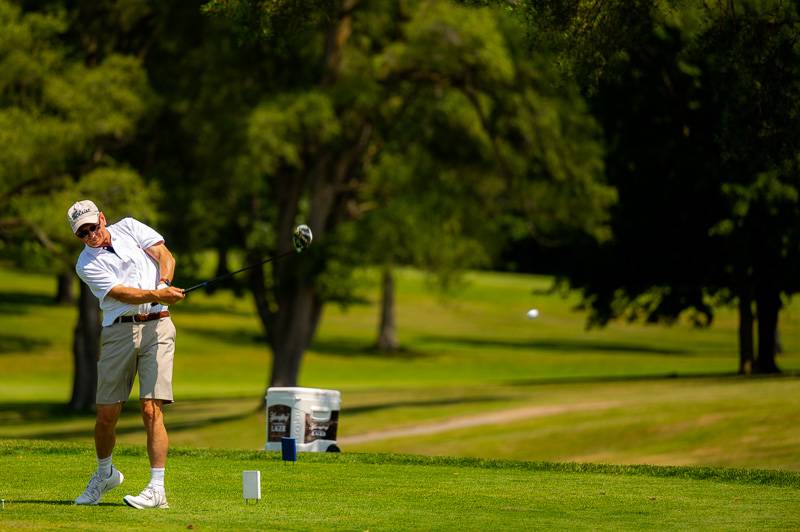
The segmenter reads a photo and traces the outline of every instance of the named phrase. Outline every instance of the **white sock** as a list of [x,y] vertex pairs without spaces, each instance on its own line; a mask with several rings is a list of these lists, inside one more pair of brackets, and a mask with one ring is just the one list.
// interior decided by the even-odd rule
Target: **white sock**
[[165,468],[151,468],[151,479],[149,485],[162,491],[164,490]]
[[98,473],[100,477],[104,479],[109,477],[111,475],[112,465],[112,454],[106,458],[98,458]]

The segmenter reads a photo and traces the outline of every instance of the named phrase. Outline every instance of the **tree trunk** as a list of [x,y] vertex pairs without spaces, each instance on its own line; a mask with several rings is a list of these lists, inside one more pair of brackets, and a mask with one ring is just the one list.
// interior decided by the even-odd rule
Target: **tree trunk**
[[[266,321],[267,338],[273,354],[273,361],[269,382],[269,386],[297,386],[299,369],[302,356],[309,339],[313,291],[302,282],[302,274],[299,270],[297,257],[292,256],[280,262],[272,263],[274,301],[278,304],[274,310],[268,308],[258,311],[264,314]],[[278,211],[276,253],[283,253],[291,249],[291,237],[304,187],[305,179],[288,177],[279,178],[276,189],[279,205]],[[268,303],[266,298],[257,298],[257,304],[263,306]],[[309,223],[315,233],[317,228]]]
[[[221,245],[217,247],[217,265],[215,273],[213,277],[216,278],[230,273],[228,266],[228,247]],[[205,287],[206,293],[213,294],[218,288],[218,283],[211,283]]]
[[57,292],[55,298],[55,302],[58,304],[72,304],[75,302],[73,288],[75,275],[74,271],[66,271],[58,274],[57,277]]
[[394,311],[395,303],[395,291],[392,268],[388,266],[383,270],[382,279],[381,315],[378,333],[377,347],[380,352],[392,352],[397,350],[399,346],[396,338],[395,329],[395,315]]
[[749,375],[753,373],[754,354],[753,343],[754,339],[753,334],[753,325],[754,319],[752,309],[752,299],[748,293],[742,292],[739,298],[739,374],[744,375]]
[[71,409],[77,411],[86,411],[94,407],[96,396],[97,370],[97,362],[100,352],[100,342],[101,322],[98,301],[85,284],[80,283],[80,296],[78,300],[78,318],[74,333],[73,349],[74,369],[72,396],[69,403]]
[[[303,355],[314,336],[322,314],[323,302],[314,284],[314,275],[325,269],[313,247],[302,255],[272,264],[273,280],[272,287],[266,287],[262,269],[256,268],[250,278],[257,309],[273,353],[273,363],[269,380],[270,386],[296,386]],[[339,151],[318,153],[307,160],[302,174],[277,176],[275,190],[278,203],[276,254],[280,254],[292,249],[291,239],[304,193],[308,192],[309,207],[307,223],[314,233],[315,246],[324,245],[324,235],[335,228],[346,206],[339,202],[348,189],[345,183],[353,178],[353,170],[360,162],[371,138],[372,126],[364,124],[356,141]],[[344,0],[339,13],[339,19],[329,28],[325,44],[325,68],[319,83],[324,86],[334,84],[341,66],[342,51],[351,34],[352,14],[359,0]],[[275,297],[268,300],[269,289]]]
[[781,305],[779,290],[771,286],[762,286],[757,288],[756,293],[757,316],[758,322],[758,353],[754,368],[756,373],[762,374],[781,373],[775,362],[775,333],[778,320],[778,315]]
[[[312,249],[304,254],[273,264],[274,292],[278,310],[269,314],[270,342],[273,353],[273,363],[270,381],[270,386],[296,386],[304,351],[308,348],[315,333],[322,310],[322,305],[312,277],[314,270],[314,254]],[[336,182],[323,172],[312,177],[311,189],[309,194],[310,206],[307,223],[315,233],[315,242],[323,240],[329,224],[335,224],[330,215],[336,198]],[[279,215],[277,252],[282,253],[291,248],[291,238],[298,209],[297,199],[289,203],[281,205]],[[286,189],[291,198],[299,198],[300,191],[291,179]]]
[[296,386],[303,355],[309,344],[314,332],[312,328],[314,321],[314,290],[309,286],[298,286],[292,291],[294,300],[282,308],[276,323],[277,327],[274,335],[273,350],[274,356],[270,382],[270,386]]
[[358,3],[358,0],[343,0],[340,10],[338,23],[330,28],[326,35],[325,66],[323,79],[322,81],[323,85],[332,85],[337,79],[339,74],[343,49],[352,32],[352,13]]

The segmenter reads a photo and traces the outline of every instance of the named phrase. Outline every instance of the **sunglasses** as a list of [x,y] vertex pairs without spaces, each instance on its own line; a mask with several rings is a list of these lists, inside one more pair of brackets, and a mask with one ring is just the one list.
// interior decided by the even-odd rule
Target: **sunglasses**
[[96,231],[100,228],[100,224],[95,224],[88,226],[86,228],[79,230],[75,235],[82,239],[86,237],[90,234],[95,232]]

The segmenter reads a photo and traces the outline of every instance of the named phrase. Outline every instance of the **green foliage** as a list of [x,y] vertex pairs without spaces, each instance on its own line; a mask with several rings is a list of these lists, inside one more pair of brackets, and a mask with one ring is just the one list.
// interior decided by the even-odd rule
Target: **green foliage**
[[[748,1],[706,3],[628,0],[608,3],[576,0],[571,2],[525,2],[531,44],[557,50],[561,74],[579,82],[603,128],[606,139],[605,169],[611,183],[619,190],[619,202],[612,211],[613,238],[604,244],[587,246],[568,270],[573,285],[585,288],[585,303],[594,310],[590,323],[601,324],[618,317],[670,322],[687,309],[701,324],[710,324],[715,305],[740,301],[747,309],[751,300],[759,300],[759,349],[769,359],[774,349],[769,337],[774,333],[781,296],[795,293],[800,235],[796,230],[800,216],[797,150],[800,76],[796,38],[800,25],[795,3]],[[764,371],[776,371],[774,364],[767,363]]]
[[308,162],[304,157],[317,157],[332,141],[340,136],[341,130],[331,99],[324,93],[317,91],[310,91],[302,94],[278,95],[256,108],[251,115],[248,132],[249,148],[253,162],[250,171],[267,176],[273,176],[280,170],[287,167],[293,171],[304,171]]
[[211,0],[202,6],[202,11],[208,15],[225,16],[244,40],[262,39],[279,46],[285,46],[297,43],[303,35],[329,23],[337,15],[337,11],[354,2],[349,1],[311,0],[275,0],[265,1],[243,0]]
[[640,39],[652,31],[651,22],[656,11],[656,0],[625,0],[610,2],[598,2],[586,0],[524,0],[516,11],[526,20],[531,48],[551,50],[555,55],[555,63],[566,79],[576,79],[585,95],[592,95],[601,79],[616,69],[620,61],[624,61],[630,51],[637,48]]
[[[12,4],[0,1],[0,21],[4,37],[0,41],[0,204],[0,238],[10,245],[3,252],[21,263],[58,270],[71,269],[69,247],[76,244],[65,220],[66,208],[80,197],[92,197],[108,212],[124,207],[145,215],[152,212],[149,194],[135,170],[115,164],[112,152],[131,140],[140,121],[155,101],[140,60],[130,56],[110,55],[90,66],[73,56],[69,45],[63,38],[68,26],[66,15],[58,10],[51,14],[22,12]],[[47,258],[59,258],[52,265]]]
[[131,136],[137,124],[152,103],[152,97],[145,73],[139,60],[129,56],[111,55],[96,67],[87,69],[84,65],[72,64],[68,66],[62,76],[50,79],[44,88],[45,105],[69,122],[81,125],[81,131],[76,132],[88,141],[107,139],[120,142]]
[[800,217],[800,165],[797,139],[800,134],[800,70],[797,66],[800,56],[795,42],[800,27],[800,12],[791,4],[751,2],[741,2],[738,12],[713,13],[706,29],[689,53],[707,58],[706,77],[712,81],[715,100],[719,102],[720,126],[716,134],[720,166],[725,176],[721,192],[728,203],[728,211],[715,228],[715,234],[725,237],[733,269],[751,272],[756,283],[778,276],[782,291],[789,293],[796,291],[795,272],[799,263],[798,246],[800,235],[796,230]]
[[[234,27],[277,47],[276,56],[314,58],[309,64],[320,64],[326,31],[352,6],[352,29],[342,47],[334,83],[325,82],[327,73],[287,80],[284,88],[268,86],[247,118],[247,137],[225,194],[252,205],[248,197],[258,197],[258,208],[243,221],[246,247],[265,250],[276,243],[274,200],[281,180],[310,183],[321,178],[348,147],[358,143],[366,123],[372,138],[362,161],[355,161],[340,189],[346,211],[335,218],[355,218],[357,232],[344,226],[327,237],[337,239],[326,250],[356,247],[362,255],[347,253],[329,257],[341,273],[359,261],[420,264],[448,278],[461,267],[485,263],[501,244],[504,225],[486,222],[509,219],[500,215],[505,206],[534,219],[540,233],[552,236],[567,230],[600,231],[613,196],[599,181],[597,130],[576,90],[565,93],[552,87],[555,74],[544,59],[535,64],[519,52],[518,28],[494,10],[468,8],[447,2],[417,3],[373,2],[334,7],[311,10],[302,25],[303,40],[287,38],[276,23],[292,13],[294,3],[211,2],[203,9],[233,22]],[[328,280],[318,286],[352,286],[347,275],[336,282],[324,268],[316,270]],[[310,205],[306,196],[298,201],[296,220],[307,221]],[[540,205],[520,205],[517,198],[533,190]],[[575,210],[567,215],[546,206],[564,201]],[[512,167],[513,176],[504,175],[503,166]],[[252,73],[241,71],[242,79],[253,79]],[[527,233],[531,224],[518,224]],[[536,87],[525,88],[535,78]],[[483,218],[472,214],[483,209]]]
[[[11,211],[19,213],[27,228],[34,233],[45,247],[44,251],[28,244],[26,248],[27,252],[19,254],[16,259],[19,264],[36,267],[44,271],[51,269],[70,271],[74,268],[74,252],[80,246],[66,220],[66,209],[76,200],[91,198],[106,215],[109,224],[127,216],[132,216],[146,223],[155,225],[158,219],[154,200],[156,196],[154,186],[145,185],[138,173],[131,169],[117,166],[103,166],[90,171],[77,182],[67,181],[62,187],[54,188],[49,194],[21,195],[14,197],[11,203]],[[58,261],[52,262],[54,256]]]
[[362,208],[366,210],[357,223],[361,240],[355,244],[365,250],[367,261],[385,265],[416,264],[435,275],[441,287],[446,287],[456,281],[460,272],[471,266],[487,264],[488,259],[483,242],[494,226],[485,218],[490,215],[489,209],[481,209],[481,199],[475,189],[476,182],[482,184],[488,193],[483,199],[495,197],[487,186],[490,180],[477,169],[462,167],[448,170],[417,145],[410,144],[402,153],[386,150],[369,170],[369,177],[362,191]]
[[516,236],[534,234],[541,239],[561,239],[571,232],[582,232],[603,238],[607,208],[614,200],[613,191],[601,183],[602,167],[599,131],[576,89],[556,87],[557,73],[547,65],[547,53],[530,58],[520,45],[519,27],[495,10],[467,8],[441,2],[423,5],[402,27],[405,37],[390,45],[375,60],[379,79],[397,95],[385,97],[385,109],[402,111],[392,118],[386,145],[368,169],[369,178],[361,194],[367,213],[364,218],[364,242],[372,246],[371,261],[416,263],[439,274],[445,285],[461,267],[487,264],[512,232]]
[[79,149],[79,125],[66,122],[61,118],[54,116],[41,116],[16,107],[0,108],[0,142],[4,148],[0,152],[0,185],[2,192],[1,201],[6,204],[11,196],[28,188],[43,189],[47,180],[58,180],[61,174],[66,171],[65,157],[73,156]]
[[[318,238],[299,269],[265,268],[272,278],[256,285],[276,293],[259,295],[261,317],[267,321],[294,307],[286,299],[281,309],[279,289],[310,282],[315,298],[343,301],[353,297],[351,268],[358,263],[417,264],[435,273],[444,286],[454,281],[461,267],[488,263],[507,239],[510,224],[518,232],[556,240],[577,233],[603,239],[608,208],[615,196],[603,183],[598,130],[575,86],[556,88],[557,72],[549,66],[546,52],[534,60],[523,53],[519,26],[497,9],[467,7],[451,2],[377,1],[316,3],[240,1],[206,3],[203,10],[239,37],[239,52],[252,56],[253,61],[237,63],[234,50],[206,51],[214,62],[229,55],[235,66],[229,78],[238,83],[220,83],[216,99],[245,86],[246,97],[235,103],[239,122],[231,125],[240,144],[216,153],[218,160],[199,165],[201,169],[224,167],[229,173],[224,189],[205,177],[195,189],[204,199],[189,199],[198,210],[210,203],[219,220],[235,209],[236,232],[203,223],[219,248],[242,245],[253,258],[280,251],[293,224],[310,223]],[[199,103],[193,122],[205,144],[219,117],[205,115],[202,108],[211,99],[201,91],[187,100]],[[275,324],[265,324],[270,341]],[[521,201],[527,195],[538,203]]]
[[706,104],[708,92],[703,83],[685,67],[682,55],[685,44],[678,31],[664,33],[654,31],[642,36],[638,48],[630,52],[616,74],[606,76],[598,86],[593,100],[597,115],[604,127],[607,147],[605,162],[610,181],[618,189],[620,201],[612,212],[613,239],[587,251],[587,256],[569,266],[574,286],[584,286],[593,312],[591,324],[601,324],[618,317],[669,322],[688,307],[705,314],[704,323],[709,323],[711,311],[701,288],[709,281],[709,265],[720,251],[707,233],[724,210],[719,194],[719,170],[712,157],[715,113],[712,107]]
[[459,85],[470,82],[487,86],[510,82],[514,77],[513,66],[506,49],[505,40],[498,28],[495,19],[489,11],[473,9],[457,6],[449,2],[429,2],[420,5],[405,28],[405,39],[388,47],[378,62],[379,71],[390,72],[396,76],[408,76],[413,79],[437,81]]

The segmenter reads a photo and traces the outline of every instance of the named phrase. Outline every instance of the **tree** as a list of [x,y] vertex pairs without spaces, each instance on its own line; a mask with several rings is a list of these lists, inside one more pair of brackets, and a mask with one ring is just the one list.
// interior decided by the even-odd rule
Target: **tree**
[[[0,1],[0,23],[7,37],[0,44],[0,200],[0,235],[8,255],[20,264],[36,264],[40,269],[61,273],[74,267],[70,249],[76,242],[65,221],[66,210],[79,193],[101,199],[105,193],[121,188],[125,189],[117,203],[134,207],[145,192],[137,175],[116,162],[112,156],[131,136],[137,123],[148,107],[148,88],[146,78],[138,60],[129,56],[111,55],[87,64],[75,58],[65,39],[68,27],[65,14],[24,13],[16,6]],[[94,404],[95,362],[98,354],[99,323],[96,300],[82,287],[74,344],[75,374],[71,407],[79,411]],[[110,199],[105,208],[113,207]]]
[[[291,260],[253,271],[249,283],[273,354],[272,385],[296,385],[301,359],[315,332],[325,302],[348,297],[348,271],[356,259],[353,248],[344,244],[354,234],[345,222],[359,215],[365,205],[409,177],[409,185],[418,186],[417,179],[436,179],[409,215],[466,223],[464,197],[478,202],[504,193],[508,200],[523,191],[527,199],[514,205],[520,213],[531,214],[546,209],[528,204],[529,199],[583,207],[574,218],[593,227],[613,195],[596,180],[601,165],[592,122],[578,102],[577,113],[562,112],[574,101],[578,91],[563,93],[550,85],[543,62],[516,66],[496,18],[489,9],[480,11],[445,2],[349,1],[315,4],[299,13],[295,2],[220,2],[209,2],[207,9],[232,21],[246,36],[265,39],[273,49],[304,60],[284,86],[266,89],[248,124],[248,152],[241,160],[234,183],[245,183],[246,219],[241,223],[250,262],[289,249],[292,229],[302,219],[314,229],[317,243],[302,260]],[[567,223],[568,216],[555,209],[535,220],[547,231]],[[404,258],[431,247],[399,243],[398,255]],[[399,176],[381,177],[397,158],[405,159]],[[400,212],[383,211],[372,223],[388,220]],[[457,247],[441,247],[428,258],[442,257]],[[393,194],[392,200],[410,202],[411,193]],[[433,117],[415,123],[409,118],[433,111]],[[413,134],[422,139],[411,146],[401,142]],[[370,175],[380,181],[364,189]],[[465,153],[474,145],[477,153]],[[448,196],[449,187],[459,192]]]
[[[740,310],[740,372],[773,373],[780,371],[775,362],[778,316],[784,299],[799,290],[796,275],[800,262],[800,159],[800,50],[796,45],[800,32],[800,13],[795,3],[770,2],[762,3],[743,1],[709,10],[709,22],[690,52],[707,60],[706,76],[711,82],[714,102],[719,106],[718,129],[715,134],[719,164],[723,177],[722,191],[728,210],[711,232],[724,242],[724,263],[719,265],[723,282],[716,291],[734,295]],[[758,350],[756,360],[752,361],[751,301],[755,303],[758,328]]]
[[[391,265],[398,263],[412,264],[434,273],[443,288],[458,280],[458,273],[469,266],[485,265],[511,236],[530,235],[543,241],[563,240],[567,234],[579,233],[593,239],[602,237],[605,212],[615,195],[599,180],[602,170],[599,132],[574,84],[559,83],[558,73],[549,64],[549,53],[531,57],[524,45],[523,32],[513,19],[493,12],[494,25],[480,28],[480,34],[501,44],[493,48],[493,63],[507,66],[507,74],[472,78],[455,76],[414,87],[414,98],[400,118],[392,122],[390,134],[362,193],[370,209],[364,218],[362,243],[368,248],[370,260],[383,266],[383,291],[378,346],[392,348]],[[437,79],[426,49],[432,44],[398,43],[391,56],[403,69],[391,76],[404,76],[411,70],[417,78]],[[422,10],[408,22],[407,31],[432,40],[432,35],[463,32],[470,24]],[[462,49],[447,52],[453,64],[468,54]],[[482,11],[470,10],[477,17]]]
[[[551,40],[560,46],[571,67],[564,69],[579,78],[606,133],[608,152],[606,160],[609,179],[619,190],[620,202],[612,212],[613,239],[605,244],[586,248],[582,264],[592,264],[591,270],[574,268],[568,274],[571,284],[583,290],[585,304],[592,308],[591,323],[602,324],[621,316],[668,322],[689,310],[697,323],[710,324],[716,304],[738,304],[740,315],[740,372],[749,373],[753,358],[752,301],[756,301],[759,349],[754,371],[774,373],[775,331],[782,298],[796,291],[792,274],[797,265],[797,110],[797,6],[775,2],[732,2],[713,4],[678,3],[671,6],[633,0],[616,5],[574,1],[567,10],[548,2],[530,3],[532,13],[542,13]],[[640,14],[632,25],[624,10]],[[635,29],[622,35],[613,27]],[[585,15],[594,10],[598,23]]]
[[644,36],[615,72],[607,73],[598,84],[593,104],[606,134],[606,168],[610,181],[619,191],[619,202],[612,210],[611,225],[614,238],[598,247],[589,249],[587,260],[575,261],[571,275],[573,285],[581,288],[592,309],[592,324],[602,325],[617,317],[672,322],[685,309],[694,309],[697,324],[709,324],[713,314],[703,289],[712,281],[709,267],[721,251],[709,232],[724,212],[719,188],[720,172],[713,159],[714,109],[697,102],[708,103],[707,88],[697,78],[695,65],[682,63],[683,40],[679,32],[667,29],[654,31]]

